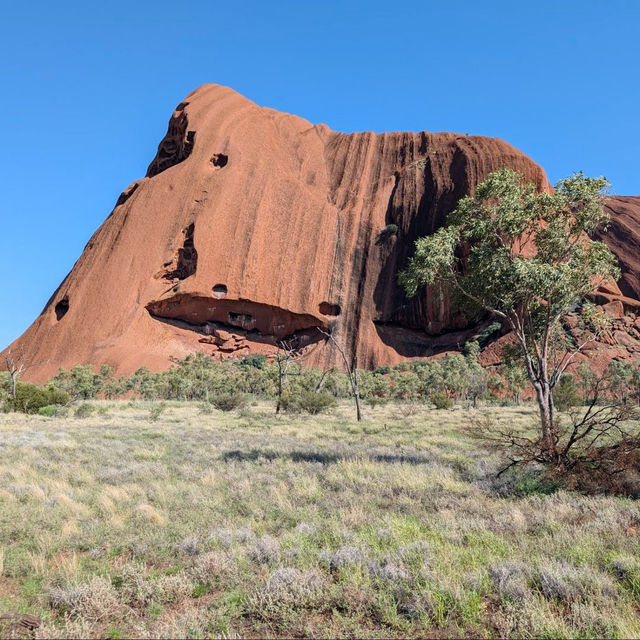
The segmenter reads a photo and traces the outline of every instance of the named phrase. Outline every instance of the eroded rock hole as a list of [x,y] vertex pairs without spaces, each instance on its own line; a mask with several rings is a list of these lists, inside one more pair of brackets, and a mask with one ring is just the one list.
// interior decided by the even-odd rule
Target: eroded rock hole
[[218,169],[226,166],[228,162],[228,155],[219,153],[221,154],[215,154],[211,157],[210,161],[213,167]]
[[240,327],[244,329],[249,329],[254,327],[255,321],[252,315],[242,313],[228,312],[228,323],[233,326]]
[[319,312],[324,315],[333,316],[337,316],[341,314],[341,309],[339,305],[330,303],[325,301],[320,303],[319,308]]
[[147,173],[147,177],[152,177],[171,167],[176,165],[188,158],[192,151],[195,143],[195,131],[188,129],[188,119],[186,113],[182,110],[176,110],[170,120],[167,133],[159,145],[156,156],[148,168]]
[[194,244],[194,235],[195,225],[192,223],[183,230],[184,238],[183,245],[178,251],[174,261],[175,268],[165,273],[163,277],[169,280],[177,279],[182,280],[194,274],[197,267],[198,254]]
[[226,296],[227,292],[227,288],[226,285],[222,284],[216,284],[212,289],[215,297],[218,299],[221,299]]
[[69,301],[67,296],[66,296],[56,304],[54,309],[55,311],[56,317],[58,321],[62,319],[69,309]]

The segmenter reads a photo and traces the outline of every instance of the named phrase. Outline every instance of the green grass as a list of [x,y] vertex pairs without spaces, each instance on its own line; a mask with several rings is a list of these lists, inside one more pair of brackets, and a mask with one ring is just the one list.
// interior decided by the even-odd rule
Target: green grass
[[[275,415],[267,402],[229,412],[202,413],[197,404],[169,402],[158,413],[150,402],[94,403],[100,409],[83,418],[0,414],[0,611],[29,612],[44,619],[38,637],[408,637],[640,637],[640,508],[635,500],[562,492],[524,471],[496,480],[500,461],[463,434],[472,410],[437,411],[419,407],[410,414],[394,403],[367,410],[364,422],[355,423],[352,406],[343,404],[327,416]],[[485,409],[498,421],[526,426],[535,415],[527,408]]]

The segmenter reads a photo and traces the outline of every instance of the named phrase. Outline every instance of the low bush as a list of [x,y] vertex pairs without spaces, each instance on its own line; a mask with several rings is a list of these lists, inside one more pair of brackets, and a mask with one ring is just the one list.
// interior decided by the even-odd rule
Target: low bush
[[282,410],[286,412],[293,413],[297,413],[301,412],[301,408],[296,394],[290,391],[285,391],[287,392],[283,393],[279,401],[279,405]]
[[43,416],[50,417],[54,416],[56,412],[59,408],[59,406],[55,405],[47,405],[43,407],[42,407],[38,410],[38,414]]
[[94,405],[85,402],[80,405],[75,411],[75,417],[82,418],[88,417],[97,409]]
[[34,414],[39,412],[41,408],[51,405],[65,405],[69,400],[69,396],[63,391],[53,388],[44,388],[35,384],[18,382],[16,390],[16,397],[7,399],[5,404],[7,409],[24,413]]
[[244,405],[245,401],[244,394],[237,392],[232,392],[228,393],[220,393],[210,397],[209,401],[213,406],[219,410],[227,412],[238,408]]
[[430,398],[431,403],[435,406],[436,409],[448,409],[452,407],[454,403],[452,399],[442,393],[435,393]]
[[389,223],[379,234],[378,239],[381,243],[382,242],[388,239],[393,236],[397,235],[399,230],[398,225],[393,223]]
[[198,405],[199,411],[200,414],[205,415],[209,415],[212,413],[212,409],[211,405],[205,402],[203,402]]
[[330,409],[336,406],[336,400],[332,394],[324,391],[317,392],[313,391],[304,391],[299,394],[298,403],[301,409],[313,415],[321,413]]
[[329,582],[324,574],[316,570],[303,570],[291,567],[279,567],[265,580],[256,586],[253,592],[249,594],[245,605],[248,614],[265,620],[279,620],[282,616],[284,611],[309,610],[331,608],[326,598]]
[[283,395],[280,402],[280,406],[282,410],[292,413],[298,413],[304,411],[310,414],[315,415],[326,411],[336,406],[337,403],[335,397],[330,393],[326,391],[317,392],[310,390],[302,390],[297,392],[288,392]]
[[166,408],[166,403],[162,402],[161,403],[155,404],[150,408],[149,415],[149,420],[153,422],[157,421],[160,416]]
[[59,406],[67,404],[69,402],[70,398],[69,394],[65,391],[59,388],[52,386],[48,386],[46,390],[50,406],[51,405],[59,405]]
[[250,366],[259,369],[263,369],[265,365],[267,360],[265,355],[257,354],[245,356],[240,360],[240,366]]

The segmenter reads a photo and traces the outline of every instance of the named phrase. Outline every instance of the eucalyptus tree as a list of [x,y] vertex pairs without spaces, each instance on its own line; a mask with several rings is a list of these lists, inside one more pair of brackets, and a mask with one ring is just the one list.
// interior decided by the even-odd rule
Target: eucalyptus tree
[[[541,433],[540,441],[545,460],[559,463],[558,434],[554,420],[553,389],[578,352],[596,336],[603,319],[594,306],[585,303],[586,297],[605,280],[619,275],[615,257],[603,243],[589,240],[589,234],[608,223],[602,201],[608,182],[603,178],[591,178],[578,173],[557,183],[553,192],[541,191],[515,170],[504,168],[490,174],[475,190],[474,194],[461,199],[443,227],[433,234],[417,240],[413,257],[399,279],[409,296],[414,296],[421,285],[428,285],[438,294],[449,291],[466,301],[472,309],[488,312],[505,323],[515,336],[529,380],[534,388],[539,409]],[[585,329],[583,342],[572,341],[564,333],[561,322],[563,315],[580,308]]]

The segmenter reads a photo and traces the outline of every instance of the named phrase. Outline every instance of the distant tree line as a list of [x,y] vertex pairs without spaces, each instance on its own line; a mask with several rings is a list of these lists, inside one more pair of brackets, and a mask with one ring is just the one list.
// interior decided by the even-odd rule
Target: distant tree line
[[[13,397],[14,382],[8,372],[0,372],[0,406],[6,411],[52,414],[53,408],[95,398],[115,399],[127,397],[149,400],[198,401],[233,408],[245,397],[272,399],[285,411],[308,411],[313,413],[330,408],[339,399],[353,399],[353,389],[347,374],[335,368],[323,370],[306,367],[293,355],[282,353],[271,361],[262,355],[251,355],[239,360],[218,361],[202,353],[191,354],[183,359],[175,359],[168,370],[156,373],[141,367],[133,375],[115,377],[113,367],[104,365],[97,370],[92,365],[77,365],[69,370],[63,368],[43,386],[18,380]],[[483,368],[478,362],[479,346],[476,341],[466,344],[464,354],[453,354],[430,360],[414,360],[394,366],[382,366],[372,371],[358,370],[359,397],[371,407],[391,401],[425,403],[444,409],[460,402],[475,406],[480,402],[499,404],[519,404],[526,389],[531,390],[524,368],[515,360],[506,359],[504,364],[491,370]],[[592,401],[594,389],[600,379],[584,361],[577,369],[579,375],[565,374],[555,388],[557,409],[563,410]],[[624,403],[635,404],[640,402],[640,368],[632,363],[612,362],[607,370],[608,394]],[[285,377],[283,363],[286,357],[287,363]]]

